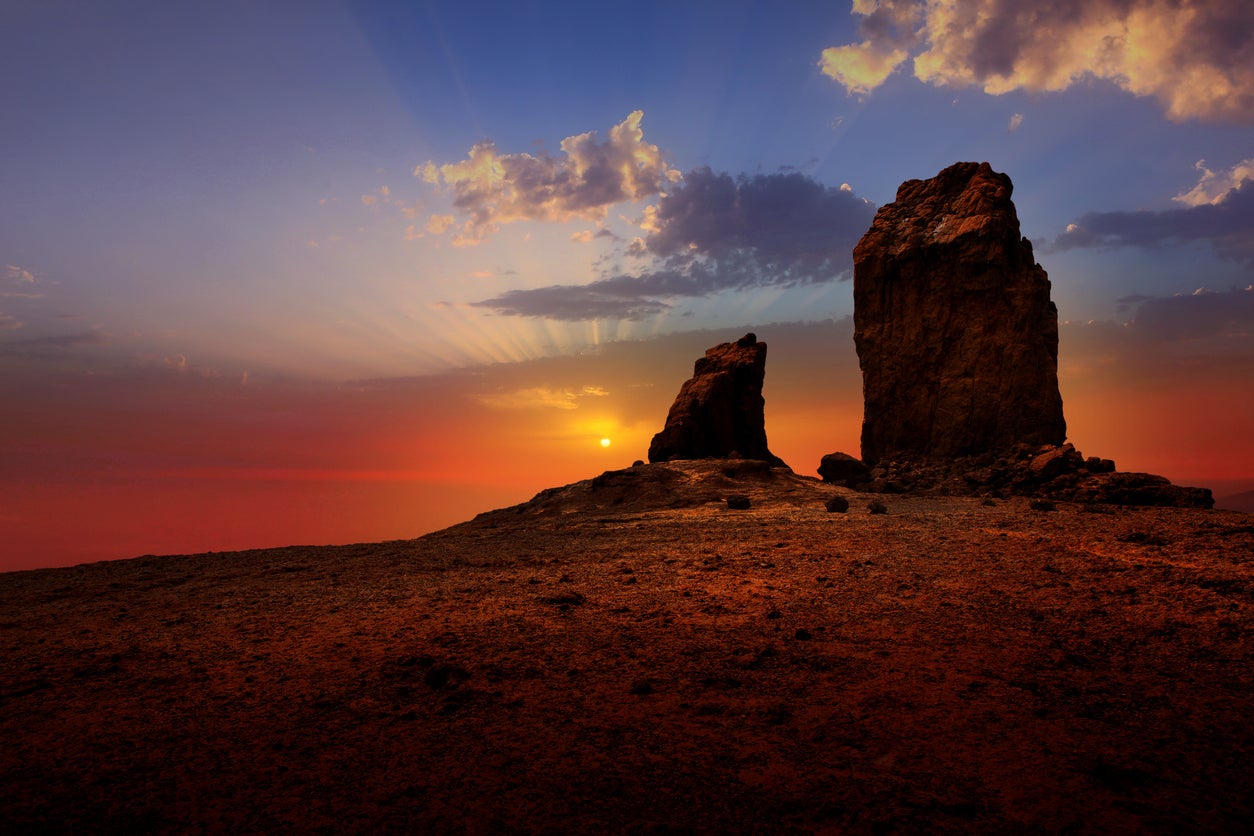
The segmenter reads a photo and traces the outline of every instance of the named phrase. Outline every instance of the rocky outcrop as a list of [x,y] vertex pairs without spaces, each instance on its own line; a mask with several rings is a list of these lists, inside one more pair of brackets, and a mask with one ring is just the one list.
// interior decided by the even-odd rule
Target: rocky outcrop
[[1000,454],[925,461],[906,459],[880,462],[869,471],[868,479],[848,486],[875,493],[893,493],[990,496],[997,497],[1022,496],[1042,497],[1062,501],[1116,505],[1209,508],[1214,504],[1210,489],[1174,485],[1164,477],[1144,473],[1116,472],[1114,462],[1108,459],[1085,457],[1070,444],[1057,446],[1018,445]]
[[664,428],[653,437],[648,454],[649,462],[711,458],[739,458],[763,460],[775,464],[783,463],[768,450],[764,422],[763,388],[767,345],[750,333],[735,342],[720,344],[709,349],[695,364],[693,377],[684,383],[668,414]]
[[1021,236],[1009,177],[993,171],[987,163],[956,163],[929,180],[903,182],[893,203],[883,206],[854,251],[855,342],[863,375],[864,409],[861,459],[870,465],[888,459],[934,460],[1010,450],[1015,444],[1062,445],[1066,432],[1057,380],[1058,325],[1046,272],[1035,262],[1030,242]]

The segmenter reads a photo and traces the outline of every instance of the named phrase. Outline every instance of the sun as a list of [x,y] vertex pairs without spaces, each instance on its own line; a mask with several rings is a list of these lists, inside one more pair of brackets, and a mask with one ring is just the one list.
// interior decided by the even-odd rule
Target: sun
[[607,448],[612,444],[611,439],[607,437],[600,438],[600,444],[603,448]]

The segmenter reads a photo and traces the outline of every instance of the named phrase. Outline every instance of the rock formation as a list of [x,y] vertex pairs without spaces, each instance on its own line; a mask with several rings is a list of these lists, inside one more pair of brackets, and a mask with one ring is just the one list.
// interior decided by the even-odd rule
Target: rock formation
[[834,452],[823,456],[817,470],[823,482],[853,487],[870,481],[870,470],[862,461],[842,452]]
[[1058,325],[1046,272],[1035,262],[1030,242],[1021,236],[1009,177],[993,171],[987,163],[956,163],[929,180],[903,182],[893,203],[880,207],[871,227],[854,249],[855,342],[863,375],[864,407],[862,458],[869,466],[885,459],[935,460],[1009,450],[1016,444],[1061,445],[1066,433],[1057,378]]
[[842,454],[825,455],[818,471],[825,481],[877,492],[1025,495],[1088,503],[1210,508],[1214,501],[1208,489],[1176,486],[1162,477],[1141,473],[1117,473],[1112,460],[1084,457],[1068,443],[1057,378],[1058,324],[1046,273],[1034,260],[1031,243],[1021,236],[1009,177],[993,171],[987,163],[952,164],[930,180],[903,182],[893,203],[883,206],[854,251],[855,343],[863,376],[862,463]]
[[695,364],[693,377],[684,383],[668,414],[664,428],[653,437],[648,454],[650,463],[689,459],[740,457],[782,464],[768,449],[764,423],[764,400],[762,395],[767,346],[750,333],[733,343],[724,343],[711,348]]
[[918,460],[882,461],[870,470],[866,480],[846,482],[849,487],[876,493],[894,493],[934,495],[974,495],[998,497],[1028,496],[1088,504],[1209,508],[1214,504],[1210,489],[1174,485],[1163,477],[1145,473],[1116,472],[1114,461],[1096,457],[1085,457],[1069,443],[1059,446],[1018,445],[999,454],[988,453],[975,457],[957,457],[947,460]]

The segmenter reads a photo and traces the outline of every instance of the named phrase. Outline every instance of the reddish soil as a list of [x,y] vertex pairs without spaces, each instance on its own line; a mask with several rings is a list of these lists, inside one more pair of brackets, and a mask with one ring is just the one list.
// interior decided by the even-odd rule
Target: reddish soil
[[[1028,501],[872,496],[779,475],[720,473],[716,464],[650,467],[634,484],[589,483],[413,541],[130,560],[0,576],[0,831],[636,832],[940,831],[1231,832],[1250,828],[1254,771],[1254,519],[1238,512],[1030,506]],[[750,510],[729,510],[723,498],[731,489],[752,499]],[[849,513],[827,513],[822,499],[847,496]],[[867,513],[872,498],[887,505],[888,514]]]

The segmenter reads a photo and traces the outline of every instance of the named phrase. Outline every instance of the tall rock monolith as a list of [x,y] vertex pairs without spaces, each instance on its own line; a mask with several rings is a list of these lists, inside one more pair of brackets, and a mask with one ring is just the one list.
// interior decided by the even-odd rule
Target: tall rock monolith
[[864,411],[861,458],[869,464],[892,459],[932,460],[1008,450],[1018,444],[1061,445],[1067,433],[1057,379],[1058,323],[1046,272],[1035,262],[1031,243],[1021,236],[1009,178],[984,163],[964,162],[952,165],[930,180],[909,180],[900,186],[895,201],[880,208],[872,225],[854,249],[855,343],[863,375]]
[[735,342],[723,343],[711,348],[695,363],[693,377],[684,383],[669,411],[664,428],[653,437],[648,453],[649,462],[662,462],[681,459],[724,458],[735,456],[783,464],[768,448],[764,424],[764,405],[763,390],[767,345],[750,332]]

